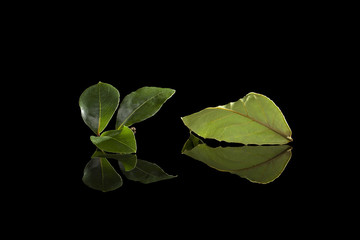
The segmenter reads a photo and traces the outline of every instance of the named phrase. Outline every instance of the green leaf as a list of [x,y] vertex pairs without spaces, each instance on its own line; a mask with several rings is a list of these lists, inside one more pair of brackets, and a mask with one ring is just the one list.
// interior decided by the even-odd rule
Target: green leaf
[[292,141],[290,128],[287,123],[282,113],[272,100],[263,95],[255,93],[249,93],[243,98],[237,101],[222,106],[214,107],[210,107],[188,116],[182,118],[185,125],[192,131],[198,135],[205,138],[211,138],[220,141],[248,144],[255,144],[259,145],[268,144],[285,144]]
[[[123,171],[124,174],[129,180],[138,181],[142,183],[147,184],[152,183],[177,177],[177,176],[170,175],[166,173],[157,165],[153,163],[146,161],[138,159],[136,167],[132,170],[127,172]],[[121,171],[124,168],[120,165]]]
[[142,121],[152,116],[158,112],[161,107],[175,92],[175,90],[167,88],[149,87],[143,87],[126,96],[121,103],[117,114],[116,125],[116,129],[119,129],[123,126],[130,126],[134,124]]
[[131,153],[135,153],[137,148],[136,143],[135,137],[133,131],[127,127],[125,127],[120,130],[112,130],[104,132],[101,136],[91,136],[90,139],[92,142],[94,144],[100,149],[107,152],[120,153],[126,154]]
[[265,184],[273,181],[280,176],[291,158],[291,151],[292,147],[287,145],[265,146],[250,146],[228,147],[220,147],[212,148],[205,144],[200,143],[191,148],[193,149],[188,148],[183,151],[184,154],[202,162],[209,166],[218,170],[233,173],[252,182]]
[[84,121],[96,135],[100,135],[100,134],[105,128],[114,114],[117,108],[119,103],[120,95],[119,91],[111,85],[104,83],[100,82],[86,89],[80,96],[79,103],[81,111],[81,115]]
[[122,186],[123,182],[121,177],[111,165],[106,158],[94,157],[87,164],[84,170],[84,174],[82,179],[84,183],[89,187],[93,189],[98,190],[105,192],[114,190]]

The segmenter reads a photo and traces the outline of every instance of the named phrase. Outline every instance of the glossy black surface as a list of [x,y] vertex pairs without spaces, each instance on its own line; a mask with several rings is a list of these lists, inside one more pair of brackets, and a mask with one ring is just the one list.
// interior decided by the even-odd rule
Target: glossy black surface
[[[177,15],[175,21],[169,21],[168,17],[173,16],[173,9],[165,9],[166,18],[150,11],[151,17],[140,19],[137,15],[123,16],[129,9],[121,7],[118,14],[105,13],[109,16],[106,22],[99,21],[98,12],[85,9],[88,5],[76,9],[69,6],[53,22],[29,10],[31,17],[12,21],[18,21],[20,27],[7,26],[20,36],[5,34],[16,46],[3,45],[12,54],[4,60],[11,68],[11,76],[4,79],[4,83],[16,81],[18,87],[30,95],[20,98],[24,104],[13,104],[13,109],[21,113],[21,122],[17,125],[34,145],[23,159],[15,159],[10,167],[5,166],[1,169],[12,174],[2,182],[5,187],[20,175],[20,184],[10,185],[16,195],[3,189],[2,199],[11,199],[13,206],[3,205],[12,218],[4,218],[20,232],[28,232],[22,226],[27,226],[35,235],[44,234],[49,238],[63,234],[65,238],[76,236],[107,238],[109,234],[118,238],[130,237],[135,238],[142,233],[148,238],[190,238],[205,239],[204,235],[224,239],[263,235],[271,238],[302,236],[314,236],[314,231],[327,227],[321,233],[334,229],[323,223],[321,219],[339,220],[332,211],[334,207],[342,210],[343,205],[333,201],[339,197],[348,200],[350,195],[339,179],[337,171],[326,171],[327,166],[337,166],[345,158],[337,158],[334,165],[330,156],[338,147],[332,133],[347,131],[346,125],[338,126],[334,116],[339,116],[346,121],[350,116],[339,106],[348,99],[345,90],[332,94],[327,88],[341,86],[347,78],[343,76],[347,71],[337,69],[337,62],[347,58],[335,56],[336,52],[352,53],[335,41],[336,37],[347,39],[343,34],[337,34],[333,28],[346,26],[316,13],[328,12],[337,18],[334,12],[305,6],[306,10],[294,15],[295,8],[284,6],[275,12],[263,5],[252,8],[257,14],[243,15],[247,8],[227,7],[223,9],[224,19],[215,11],[207,11],[205,2],[201,8],[194,9],[190,6],[183,6],[196,18],[191,20],[186,12]],[[180,118],[209,106],[216,106],[238,100],[249,92],[257,92],[268,96],[280,107],[293,133],[292,157],[280,177],[268,184],[254,184],[233,174],[218,171],[180,153],[189,135],[188,129],[181,122]],[[89,86],[100,81],[109,83],[118,88],[122,97],[143,86],[169,87],[176,90],[175,94],[154,117],[136,125],[137,158],[158,164],[168,174],[179,176],[176,178],[147,185],[124,178],[123,186],[115,191],[104,193],[90,189],[82,181],[83,171],[95,149],[90,140],[91,130],[83,123],[78,104],[80,94]],[[4,86],[3,92],[16,99],[16,91]],[[39,8],[49,16],[53,15],[53,9]],[[12,124],[13,119],[5,112],[2,118]],[[258,8],[265,10],[269,15],[262,18]],[[20,169],[28,173],[26,177],[18,173]],[[39,20],[35,23],[28,21],[34,17]],[[18,148],[10,153],[23,153]],[[351,167],[350,160],[342,166]],[[310,15],[314,15],[319,21],[313,21]],[[353,88],[353,84],[347,84],[347,89]],[[109,127],[115,126],[115,122],[110,122]],[[34,135],[41,138],[33,141]],[[323,145],[325,139],[331,143]],[[80,13],[88,13],[85,18]],[[325,28],[330,32],[324,35]],[[10,128],[8,123],[3,128]],[[33,120],[29,125],[27,119]]]

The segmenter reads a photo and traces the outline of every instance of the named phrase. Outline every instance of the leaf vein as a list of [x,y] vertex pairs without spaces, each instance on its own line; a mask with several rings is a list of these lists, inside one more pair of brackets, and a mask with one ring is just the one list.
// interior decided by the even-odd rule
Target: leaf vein
[[119,143],[124,145],[130,149],[132,150],[136,150],[132,148],[132,147],[125,143],[113,137],[109,136],[108,137],[114,140],[115,141],[119,142]]
[[279,157],[280,157],[287,152],[290,152],[291,153],[292,148],[290,147],[286,149],[275,156],[265,161],[249,167],[236,170],[232,170],[231,172],[239,172],[244,170],[248,170],[252,168],[257,167],[266,163],[274,160],[278,158]]
[[289,139],[289,137],[282,133],[274,129],[270,126],[255,119],[247,115],[245,115],[239,112],[229,109],[218,107],[210,107],[206,109],[215,109],[227,111],[240,115],[253,121],[263,126],[264,126],[270,130],[274,132],[287,139]]
[[101,119],[101,107],[102,109],[101,104],[101,97],[100,84],[98,84],[98,88],[99,102],[99,112],[98,127],[97,134],[99,137],[100,133]]

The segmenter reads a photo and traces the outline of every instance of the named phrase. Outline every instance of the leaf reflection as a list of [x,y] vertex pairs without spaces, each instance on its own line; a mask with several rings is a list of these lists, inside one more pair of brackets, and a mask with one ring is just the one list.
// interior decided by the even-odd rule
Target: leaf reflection
[[127,179],[140,182],[146,184],[174,178],[175,176],[168,174],[156,164],[143,160],[137,159],[136,154],[117,154],[105,153],[97,149],[84,169],[83,179],[84,184],[93,189],[105,192],[115,190],[119,188],[123,185],[123,181],[121,177],[112,165],[108,159],[116,160],[122,173]]
[[264,146],[247,146],[225,147],[211,147],[205,144],[202,140],[191,134],[183,148],[182,153],[204,163],[210,167],[214,168],[220,171],[230,172],[255,183],[267,184],[273,181],[280,176],[283,171],[290,160],[292,155],[291,151],[292,147],[288,145]]

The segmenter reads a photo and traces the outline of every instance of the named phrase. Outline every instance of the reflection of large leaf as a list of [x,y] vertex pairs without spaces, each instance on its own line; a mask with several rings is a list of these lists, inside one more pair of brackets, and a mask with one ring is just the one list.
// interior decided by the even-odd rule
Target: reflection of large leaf
[[260,145],[267,144],[285,144],[292,141],[291,135],[291,131],[282,113],[275,103],[265,96],[257,93],[250,93],[236,102],[232,102],[226,105],[215,107],[210,107],[188,116],[182,118],[185,125],[192,131],[204,138],[212,138],[221,141]]
[[230,171],[230,172],[239,176],[247,179],[252,182],[265,184],[273,181],[280,176],[283,171],[291,158],[292,154],[291,151],[291,147],[278,155],[258,165],[245,169],[234,171]]
[[[230,172],[236,174],[253,182],[262,183],[268,183],[276,179],[283,171],[291,157],[291,146],[286,145],[272,146],[250,146],[228,147],[219,147],[213,148],[201,143],[199,144],[195,144],[193,148],[188,147],[183,149],[183,153],[212,167],[218,170]],[[185,145],[190,146],[188,141]]]
[[[166,173],[157,165],[153,163],[146,161],[138,159],[136,167],[133,170],[129,171],[123,171],[123,172],[125,176],[129,179],[134,181],[138,181],[145,184],[152,183],[156,182],[173,178],[177,177]],[[120,168],[123,170],[123,167],[120,163]]]
[[80,96],[79,103],[81,111],[81,115],[84,121],[96,135],[100,135],[100,134],[105,128],[114,114],[119,103],[120,94],[116,88],[109,84],[99,82],[98,84],[91,86],[84,91]]
[[105,192],[114,190],[122,186],[123,182],[121,177],[111,165],[106,158],[93,157],[87,164],[84,170],[84,174],[82,179],[85,184],[91,188]]
[[140,122],[156,114],[161,107],[175,92],[175,90],[167,88],[149,87],[143,87],[126,96],[121,103],[117,114],[116,125],[116,129],[119,129],[123,126],[129,126],[135,123]]
[[135,153],[137,148],[136,143],[135,137],[133,131],[127,127],[124,127],[120,130],[112,130],[104,132],[101,136],[96,136],[98,137],[92,136],[90,137],[91,141],[100,149],[104,151],[116,153]]

